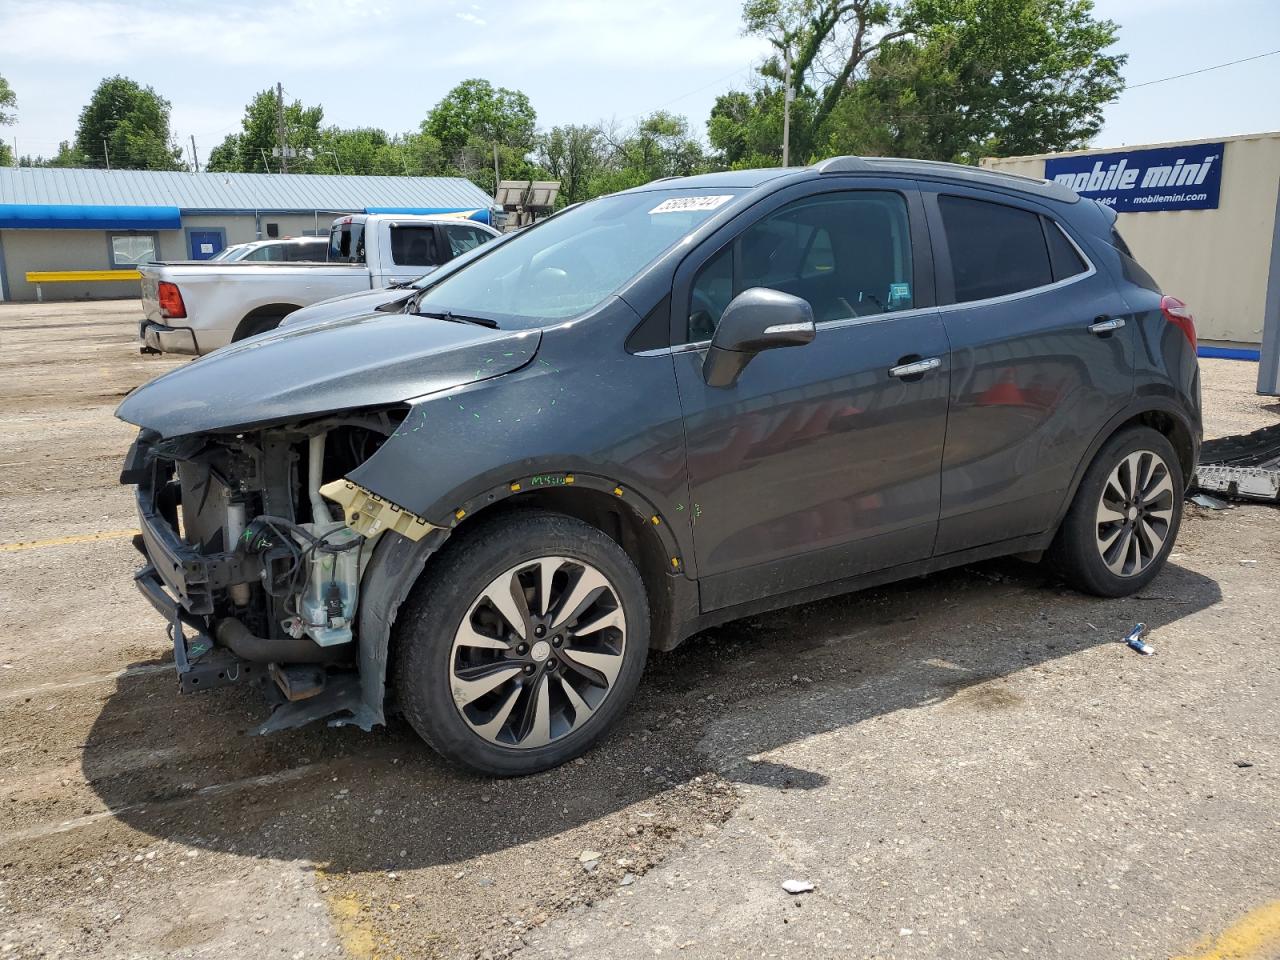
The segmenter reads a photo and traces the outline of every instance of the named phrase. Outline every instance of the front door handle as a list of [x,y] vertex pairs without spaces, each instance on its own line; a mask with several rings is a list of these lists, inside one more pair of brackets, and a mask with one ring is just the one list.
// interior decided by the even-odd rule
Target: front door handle
[[897,378],[907,378],[920,376],[941,366],[941,358],[932,358],[922,359],[892,367],[889,371],[889,376]]
[[1125,326],[1125,320],[1121,318],[1102,318],[1088,326],[1088,331],[1096,335],[1101,335],[1113,332]]

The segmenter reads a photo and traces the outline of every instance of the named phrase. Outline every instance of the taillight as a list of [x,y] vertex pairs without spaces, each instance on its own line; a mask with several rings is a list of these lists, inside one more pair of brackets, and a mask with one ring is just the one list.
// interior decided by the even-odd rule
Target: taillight
[[1179,328],[1186,337],[1193,351],[1197,349],[1197,337],[1193,316],[1187,305],[1177,298],[1167,295],[1162,297],[1160,307],[1163,316],[1166,321]]
[[159,281],[157,291],[157,297],[162,316],[166,318],[183,318],[187,316],[183,299],[177,285],[171,282]]

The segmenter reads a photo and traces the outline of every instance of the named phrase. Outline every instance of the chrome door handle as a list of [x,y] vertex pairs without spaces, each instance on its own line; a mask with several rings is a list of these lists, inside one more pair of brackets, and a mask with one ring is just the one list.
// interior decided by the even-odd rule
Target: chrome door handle
[[1099,335],[1115,331],[1125,326],[1125,320],[1121,318],[1100,319],[1092,324],[1088,327],[1089,332]]
[[920,375],[939,368],[942,362],[940,358],[927,358],[889,368],[889,376],[897,378],[906,378]]

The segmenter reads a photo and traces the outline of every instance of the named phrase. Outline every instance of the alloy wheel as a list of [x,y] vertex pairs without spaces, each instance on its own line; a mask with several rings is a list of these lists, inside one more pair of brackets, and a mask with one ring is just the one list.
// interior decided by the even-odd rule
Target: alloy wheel
[[1096,514],[1096,545],[1103,562],[1112,573],[1121,577],[1133,577],[1145,571],[1160,553],[1167,539],[1173,519],[1176,493],[1169,468],[1160,455],[1148,450],[1139,450],[1126,455],[1112,471],[1104,485]]
[[546,556],[524,562],[499,575],[477,596],[457,629],[450,654],[450,685],[455,707],[471,729],[492,744],[521,749],[543,747],[570,734],[588,721],[612,692],[625,656],[626,620],[616,588],[601,571],[583,561],[561,556]]

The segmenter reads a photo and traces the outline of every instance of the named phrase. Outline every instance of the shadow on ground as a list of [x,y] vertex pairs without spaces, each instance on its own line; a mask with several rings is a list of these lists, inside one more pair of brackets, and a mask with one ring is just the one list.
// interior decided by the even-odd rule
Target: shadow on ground
[[[652,656],[641,691],[617,731],[579,763],[520,780],[485,780],[446,765],[399,720],[371,734],[317,726],[260,739],[246,734],[265,714],[258,690],[229,688],[182,698],[165,672],[122,679],[94,724],[83,753],[83,774],[119,820],[156,838],[268,858],[308,860],[338,871],[401,869],[457,862],[572,829],[712,772],[729,779],[784,789],[813,789],[827,782],[822,773],[747,759],[790,742],[884,714],[953,698],[968,709],[1001,709],[1000,678],[1101,644],[1118,643],[1137,618],[1158,627],[1213,605],[1222,597],[1215,581],[1171,564],[1138,600],[1098,600],[1067,591],[1017,561],[998,561],[735,622],[696,636],[672,654]],[[119,761],[140,752],[166,758],[142,769]],[[823,693],[821,709],[795,708]]]

